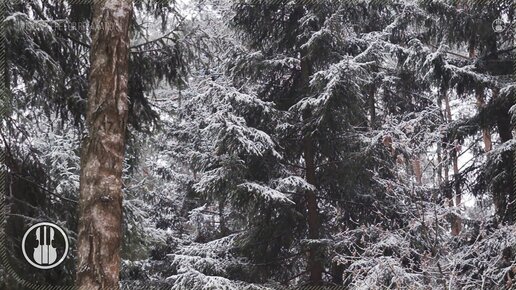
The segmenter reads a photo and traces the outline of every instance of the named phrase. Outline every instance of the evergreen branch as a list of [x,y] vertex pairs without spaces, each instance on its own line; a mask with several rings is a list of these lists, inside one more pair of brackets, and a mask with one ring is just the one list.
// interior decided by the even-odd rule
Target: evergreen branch
[[290,166],[301,169],[305,170],[306,168],[303,166],[290,163],[283,161],[280,162],[285,165]]
[[260,263],[253,263],[251,262],[247,263],[247,264],[255,266],[264,266],[276,264],[279,262],[280,262],[294,258],[299,256],[305,253],[304,251],[300,251],[300,252],[295,253],[282,258],[276,259],[268,262]]
[[[89,47],[91,46],[66,34],[61,31],[61,30],[58,29],[54,31],[56,31],[61,35],[68,39],[73,41],[87,48],[91,48]],[[48,22],[49,21],[47,17],[45,16],[41,10],[35,3],[31,1],[30,4],[30,5],[39,17],[43,20]]]
[[491,58],[495,56],[509,52],[510,52],[516,49],[516,46],[514,46],[509,48],[501,50],[497,50],[497,51],[484,56],[482,59],[486,59]]
[[[328,197],[323,196],[319,195],[317,195],[314,197],[321,199],[335,201],[340,202],[357,205],[362,206],[370,206],[370,204],[368,204],[357,202],[345,200]],[[284,192],[282,193],[296,195],[301,196],[305,196],[305,194],[294,192]]]
[[59,30],[57,30],[57,32],[66,38],[73,41],[74,42],[86,48],[90,49],[91,47],[90,45],[75,38]]
[[301,272],[290,278],[289,278],[282,283],[286,284],[292,280],[301,276],[309,272],[306,270],[305,270]]
[[39,222],[41,220],[31,217],[20,214],[11,213],[7,213],[7,215],[11,216],[18,217],[28,220],[35,222]]
[[152,40],[147,41],[143,43],[131,46],[130,45],[130,49],[137,48],[151,44],[157,42],[162,41],[160,40],[166,39],[174,41],[175,40],[167,36],[169,36],[169,35],[176,31],[177,27],[179,27],[179,23],[178,26],[162,36]]
[[[451,51],[443,50],[443,52],[456,56],[460,58],[467,59],[467,60],[471,60],[473,59],[467,56],[452,52]],[[429,46],[435,49],[439,49],[440,48],[436,46],[431,44],[426,44]]]
[[20,178],[35,185],[39,188],[48,193],[60,199],[74,203],[79,203],[75,200],[64,197],[59,194],[56,193],[37,183],[27,178],[26,178],[19,174],[15,172],[11,172],[11,173],[19,178]]

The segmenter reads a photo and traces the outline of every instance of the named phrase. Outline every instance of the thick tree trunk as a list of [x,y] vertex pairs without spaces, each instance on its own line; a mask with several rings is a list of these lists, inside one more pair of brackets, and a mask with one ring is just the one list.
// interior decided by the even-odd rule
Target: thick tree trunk
[[[306,195],[308,228],[309,232],[309,239],[319,239],[319,216],[316,194],[313,190],[307,190]],[[306,136],[304,140],[304,155],[306,171],[306,181],[315,186],[316,180],[315,163],[313,149],[313,141],[311,136]],[[311,246],[309,252],[308,270],[310,274],[310,283],[313,285],[320,285],[322,281],[322,277],[323,267],[319,256],[317,247]]]
[[79,289],[117,289],[119,285],[120,254],[122,214],[122,170],[124,157],[125,137],[128,109],[128,78],[129,26],[132,10],[131,0],[94,1],[93,10],[92,45],[90,54],[91,64],[89,82],[88,105],[86,119],[88,134],[82,145],[80,182],[79,219],[77,246],[78,265],[77,267],[76,282]]

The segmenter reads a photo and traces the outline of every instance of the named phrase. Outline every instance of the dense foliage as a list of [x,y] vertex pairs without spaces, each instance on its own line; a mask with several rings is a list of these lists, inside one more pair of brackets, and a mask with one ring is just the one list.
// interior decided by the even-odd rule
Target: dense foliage
[[[268,289],[308,285],[341,286],[353,289],[512,289],[516,273],[515,204],[513,185],[513,125],[516,118],[515,84],[511,76],[515,46],[512,30],[494,33],[490,23],[499,18],[513,25],[514,7],[510,0],[475,4],[470,1],[239,1],[135,1],[130,63],[130,122],[124,181],[124,232],[122,285],[128,289],[138,286],[168,286],[172,289]],[[89,21],[89,6],[53,1],[20,3],[11,1],[6,20],[7,83],[10,87],[12,110],[3,119],[0,133],[6,156],[7,250],[17,254],[23,230],[35,221],[50,220],[62,225],[75,243],[80,144],[82,138],[87,89],[89,30],[59,29],[54,23]],[[9,261],[25,279],[46,283],[73,283],[74,255],[56,270],[24,273],[23,256],[14,254]],[[4,279],[0,288],[16,289],[14,279]]]

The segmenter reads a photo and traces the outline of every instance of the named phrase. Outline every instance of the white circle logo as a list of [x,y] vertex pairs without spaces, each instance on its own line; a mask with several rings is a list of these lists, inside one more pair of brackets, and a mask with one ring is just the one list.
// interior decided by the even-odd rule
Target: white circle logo
[[503,20],[498,18],[499,19],[495,19],[492,24],[492,29],[495,31],[493,32],[499,33],[503,32],[506,28],[506,24]]
[[39,269],[51,269],[62,263],[66,257],[69,249],[68,237],[62,228],[53,223],[47,222],[40,222],[30,227],[25,233],[22,240],[22,251],[25,258],[29,264]]

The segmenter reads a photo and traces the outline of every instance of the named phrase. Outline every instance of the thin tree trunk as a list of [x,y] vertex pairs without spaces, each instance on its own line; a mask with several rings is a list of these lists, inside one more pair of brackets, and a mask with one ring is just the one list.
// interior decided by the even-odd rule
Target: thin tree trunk
[[[449,184],[449,173],[448,160],[449,156],[445,149],[443,161],[444,167],[444,180],[445,184]],[[447,94],[445,90],[443,90],[442,93],[443,94],[442,98],[445,102],[444,122],[448,123],[449,121],[449,116],[447,112],[447,107],[449,107],[450,106],[445,103],[448,103],[448,99]],[[448,148],[448,141],[444,140],[443,144],[444,148]],[[449,199],[452,197],[448,196],[446,197]],[[442,109],[441,104],[439,107]]]
[[[492,144],[491,135],[489,129],[490,128],[482,128],[482,134],[484,146],[484,150],[486,153],[492,150]],[[476,102],[478,110],[480,110],[485,107],[484,93],[483,89],[478,89],[478,87],[475,91]]]
[[368,103],[369,107],[370,119],[370,127],[371,129],[375,129],[376,127],[376,109],[375,104],[376,106],[375,100],[375,96],[376,88],[373,86],[371,86],[369,93]]
[[458,143],[456,139],[453,144],[454,146],[452,150],[453,165],[453,169],[455,182],[455,194],[456,194],[455,198],[456,200],[455,204],[458,208],[459,207],[461,203],[461,192],[459,176],[458,159],[460,145]]
[[445,152],[443,160],[444,168],[444,183],[447,184],[449,183],[449,174],[448,161],[448,157],[446,153],[447,152]]
[[[442,191],[442,184],[444,183],[446,184],[448,180],[448,176],[446,160],[446,154],[442,152],[445,147],[445,143],[442,137],[440,141],[437,145],[437,155],[438,161],[437,174],[437,178],[438,186]],[[442,105],[442,99],[440,96],[437,100],[437,104],[439,108],[439,115],[444,123],[445,121],[446,123],[446,116],[443,116]],[[445,200],[441,200],[441,196],[439,202],[445,203],[446,201]],[[448,198],[447,197],[445,193],[444,199]],[[443,169],[444,171],[444,181],[443,178]]]
[[440,144],[438,144],[437,149],[437,163],[438,161],[437,168],[437,173],[436,171],[437,177],[437,186],[440,187],[442,183],[442,163],[441,148]]
[[119,289],[120,254],[122,215],[122,170],[124,157],[125,137],[128,109],[128,82],[129,25],[132,12],[131,0],[94,1],[93,11],[92,47],[90,53],[91,64],[89,80],[88,105],[86,119],[88,134],[82,145],[80,183],[79,216],[77,254],[78,260],[76,282],[79,289]]
[[[319,221],[319,214],[316,193],[314,190],[307,190],[305,194],[307,211],[307,218],[309,239],[319,239],[320,226]],[[314,140],[308,131],[303,139],[303,151],[305,163],[305,179],[309,184],[316,185],[316,172],[314,146]],[[310,246],[309,252],[307,272],[311,273],[309,281],[311,285],[321,285],[323,269],[322,259],[316,246]],[[301,50],[301,76],[300,80],[302,89],[301,93],[306,94],[309,89],[309,80],[311,68],[310,65],[310,61],[305,50]],[[308,111],[303,113],[303,119],[310,120],[311,116],[311,112]]]
[[[488,128],[482,128],[482,134],[484,146],[484,151],[487,152],[491,151],[492,147],[491,135]],[[485,105],[484,94],[484,90],[476,87],[475,91],[476,103],[478,111],[480,111]],[[469,49],[469,56],[471,59],[476,58],[476,55],[475,48],[472,44]]]
[[[458,143],[457,145],[455,141],[454,144],[454,148],[452,149],[453,167],[454,176],[455,194],[455,206],[460,209],[461,201],[461,192],[459,175],[458,162]],[[451,235],[455,236],[459,235],[462,227],[461,217],[459,216],[455,216],[452,221]]]
[[[454,178],[455,196],[455,206],[460,208],[461,198],[461,193],[459,176],[458,161],[458,153],[457,151],[458,145],[455,140],[453,144],[453,147],[451,151],[451,155]],[[446,110],[447,122],[449,123],[453,122],[451,109],[448,92],[444,92],[445,110]],[[453,218],[452,223],[451,234],[455,236],[460,234],[461,226],[461,218],[457,216]],[[453,205],[453,201],[450,201],[450,205]]]
[[[440,141],[437,145],[437,186],[440,188],[443,182],[443,160],[441,150],[442,152],[442,138]],[[437,98],[437,105],[439,108],[439,115],[442,120],[442,112],[441,107],[442,109],[442,103],[441,98]]]
[[[316,194],[313,190],[306,190],[306,198],[308,215],[307,219],[308,221],[309,239],[319,239],[319,216]],[[316,182],[315,165],[313,149],[313,141],[311,136],[306,136],[304,140],[304,154],[306,170],[306,181],[314,186]],[[310,246],[309,253],[308,270],[310,274],[310,283],[313,285],[321,285],[323,268],[318,254],[318,250],[315,246]]]
[[444,93],[445,108],[447,123],[452,122],[452,116],[450,103],[448,94],[449,93],[445,92]]
[[422,184],[422,174],[421,161],[419,157],[419,156],[415,155],[417,156],[413,157],[411,161],[412,167],[416,181],[417,185],[421,186]]

